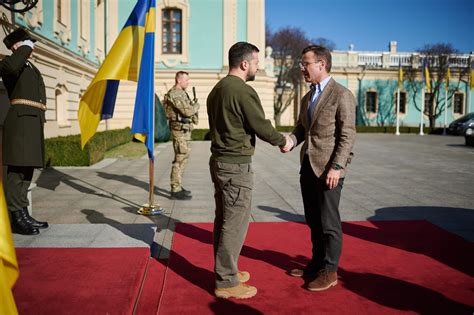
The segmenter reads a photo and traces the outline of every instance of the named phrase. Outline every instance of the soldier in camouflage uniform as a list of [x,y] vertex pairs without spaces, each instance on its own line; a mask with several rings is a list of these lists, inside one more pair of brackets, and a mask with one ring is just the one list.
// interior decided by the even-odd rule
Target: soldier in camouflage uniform
[[190,153],[189,142],[191,139],[191,132],[193,128],[193,124],[198,124],[198,111],[200,106],[196,98],[192,100],[186,92],[189,82],[189,76],[187,72],[179,71],[175,77],[175,85],[168,92],[165,96],[164,101],[165,108],[171,131],[174,151],[175,155],[172,165],[170,178],[171,194],[171,199],[188,200],[192,198],[191,191],[187,190],[182,187],[182,177]]

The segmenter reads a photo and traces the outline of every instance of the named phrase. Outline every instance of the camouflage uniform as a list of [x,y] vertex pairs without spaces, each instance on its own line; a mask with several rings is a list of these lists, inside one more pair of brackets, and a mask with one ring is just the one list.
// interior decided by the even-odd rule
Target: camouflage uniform
[[198,124],[198,111],[200,106],[197,101],[192,101],[186,91],[174,87],[169,90],[164,99],[165,108],[171,131],[175,156],[172,166],[170,178],[171,191],[176,192],[181,191],[182,187],[181,185],[183,172],[186,166],[190,151],[188,142],[191,140],[191,132],[194,124]]

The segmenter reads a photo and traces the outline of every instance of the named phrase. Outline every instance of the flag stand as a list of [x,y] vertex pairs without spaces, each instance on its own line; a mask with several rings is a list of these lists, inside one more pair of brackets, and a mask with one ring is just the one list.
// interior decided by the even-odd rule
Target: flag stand
[[142,215],[149,216],[158,215],[162,213],[163,209],[159,204],[155,204],[154,201],[154,162],[152,158],[150,156],[149,161],[149,202],[147,203],[142,205],[142,207],[137,210],[137,213]]

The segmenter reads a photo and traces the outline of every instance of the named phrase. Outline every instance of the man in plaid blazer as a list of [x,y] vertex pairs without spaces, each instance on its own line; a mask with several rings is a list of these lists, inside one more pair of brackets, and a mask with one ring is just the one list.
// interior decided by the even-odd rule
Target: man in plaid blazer
[[[303,142],[301,150],[301,160],[300,181],[306,221],[311,230],[312,252],[312,259],[305,268],[291,270],[289,274],[296,277],[307,277],[307,288],[311,291],[323,291],[337,284],[337,270],[342,248],[342,233],[340,216],[338,208],[345,174],[352,155],[352,150],[355,139],[355,98],[349,90],[336,82],[329,74],[331,67],[331,53],[326,47],[312,45],[303,49],[300,67],[306,81],[311,84],[311,90],[302,99],[298,122],[292,133],[287,137],[292,140],[294,144],[291,149]],[[282,152],[287,151],[282,147]]]

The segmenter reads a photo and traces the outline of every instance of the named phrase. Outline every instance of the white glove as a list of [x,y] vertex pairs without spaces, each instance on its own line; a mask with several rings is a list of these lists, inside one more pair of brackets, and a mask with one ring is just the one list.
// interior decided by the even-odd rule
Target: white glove
[[34,46],[34,42],[28,39],[29,40],[24,40],[21,46],[28,46],[32,48],[33,50]]

